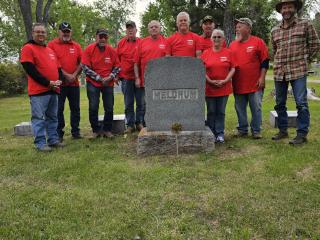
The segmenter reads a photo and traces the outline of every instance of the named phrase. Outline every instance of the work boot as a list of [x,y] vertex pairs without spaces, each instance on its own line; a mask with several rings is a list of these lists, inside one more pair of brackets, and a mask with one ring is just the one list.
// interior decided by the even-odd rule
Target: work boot
[[252,138],[255,139],[262,139],[262,136],[260,132],[255,132],[257,133],[252,133]]
[[130,134],[134,132],[135,131],[134,127],[128,126],[126,130],[123,132],[126,134]]
[[143,124],[140,123],[136,125],[137,132],[138,130],[139,132],[144,128]]
[[100,138],[101,136],[101,134],[97,132],[93,132],[89,139],[93,140],[94,139]]
[[242,132],[238,131],[238,132],[234,134],[234,137],[240,138],[245,137],[249,136],[248,135],[248,133],[246,132]]
[[109,131],[104,131],[103,133],[103,137],[106,138],[112,138],[115,136]]
[[297,135],[294,139],[290,140],[289,143],[291,145],[299,145],[307,142],[307,138],[305,136]]
[[50,147],[46,145],[40,148],[38,148],[36,149],[40,152],[51,152],[53,149]]
[[280,140],[286,138],[288,138],[288,132],[286,131],[279,131],[277,134],[272,137],[272,140],[276,140],[274,141]]
[[57,143],[49,145],[50,148],[64,148],[66,145],[65,144],[61,142],[57,142]]

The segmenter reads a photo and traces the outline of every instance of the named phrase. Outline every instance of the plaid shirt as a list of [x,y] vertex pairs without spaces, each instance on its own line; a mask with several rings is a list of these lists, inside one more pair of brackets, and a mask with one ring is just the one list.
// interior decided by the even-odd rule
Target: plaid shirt
[[319,39],[315,30],[310,21],[302,19],[295,18],[294,20],[288,28],[284,28],[283,22],[273,28],[271,33],[273,50],[274,54],[274,78],[276,81],[280,81],[284,80],[289,81],[298,79],[307,75],[307,70],[308,64],[319,49],[320,45]]

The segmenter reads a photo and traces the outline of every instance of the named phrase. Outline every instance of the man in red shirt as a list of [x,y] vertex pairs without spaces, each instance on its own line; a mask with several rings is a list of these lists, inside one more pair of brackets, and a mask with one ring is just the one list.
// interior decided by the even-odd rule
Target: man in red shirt
[[200,25],[203,31],[203,33],[200,37],[201,41],[201,51],[203,52],[204,50],[212,48],[213,44],[211,37],[212,33],[215,28],[215,24],[213,18],[210,16],[206,16],[201,20]]
[[[89,119],[93,133],[91,138],[97,138],[103,136],[103,137],[112,138],[113,134],[111,134],[113,117],[114,95],[114,90],[113,86],[115,81],[117,80],[117,76],[120,70],[119,66],[120,66],[116,51],[111,46],[107,44],[108,36],[108,31],[102,28],[97,30],[96,35],[96,41],[88,46],[83,52],[82,61],[82,66],[83,70],[86,75],[87,87],[87,94],[89,101]],[[102,94],[102,98],[104,110],[103,130],[101,133],[101,128],[99,124],[98,117],[100,98],[100,94]]]
[[160,22],[153,20],[148,24],[148,31],[150,36],[143,39],[139,42],[137,49],[135,53],[134,62],[135,84],[136,88],[140,89],[142,98],[142,103],[144,107],[144,111],[142,117],[144,124],[145,106],[145,102],[144,98],[145,94],[144,85],[144,75],[148,61],[165,56],[166,54],[165,50],[166,46],[166,41],[164,37],[160,33],[161,28],[160,27]]
[[60,67],[56,57],[52,49],[48,48],[45,43],[47,34],[45,26],[41,23],[37,23],[33,25],[32,32],[32,40],[26,43],[21,50],[21,56],[20,61],[28,77],[28,95],[30,96],[31,112],[32,116],[31,121],[33,133],[35,138],[34,143],[36,147],[39,151],[51,151],[53,147],[63,147],[64,145],[60,143],[57,131],[58,120],[57,118],[58,100],[57,93],[59,93],[60,80],[62,75]]
[[190,22],[190,18],[188,13],[184,12],[180,12],[177,16],[176,23],[178,31],[172,35],[167,39],[166,52],[166,56],[185,56],[196,57],[200,56],[201,52],[201,41],[200,37],[196,34],[192,32],[189,31]]
[[238,131],[237,136],[241,137],[249,135],[248,134],[247,105],[249,104],[252,117],[250,125],[253,139],[258,139],[262,138],[261,133],[261,122],[262,118],[261,105],[261,92],[265,85],[265,77],[268,67],[269,62],[268,49],[266,45],[262,39],[251,35],[252,21],[248,18],[241,18],[236,20],[236,33],[237,39],[231,43],[230,48],[237,62],[237,66],[233,81],[233,88],[235,100],[235,106],[238,118]]
[[[127,128],[125,132],[127,133],[131,133],[135,131],[135,125],[137,130],[141,130],[145,124],[144,121],[145,104],[144,103],[144,92],[142,89],[135,87],[134,64],[133,58],[138,44],[140,40],[136,35],[137,31],[135,22],[129,20],[126,24],[126,36],[119,41],[117,48],[117,52],[120,63],[121,69],[120,75],[122,91],[124,96],[125,110],[126,126]],[[134,104],[136,101],[136,111],[134,111]]]
[[55,53],[60,64],[64,78],[64,80],[60,88],[60,94],[58,98],[58,127],[57,129],[61,143],[63,140],[64,133],[63,128],[65,127],[64,112],[64,107],[66,98],[68,98],[70,110],[70,116],[71,132],[73,139],[77,139],[81,138],[79,126],[80,118],[80,94],[79,81],[78,79],[82,69],[80,65],[81,61],[82,50],[80,45],[71,39],[72,33],[71,25],[67,22],[63,22],[59,25],[59,29],[58,33],[59,37],[49,42],[48,45]]

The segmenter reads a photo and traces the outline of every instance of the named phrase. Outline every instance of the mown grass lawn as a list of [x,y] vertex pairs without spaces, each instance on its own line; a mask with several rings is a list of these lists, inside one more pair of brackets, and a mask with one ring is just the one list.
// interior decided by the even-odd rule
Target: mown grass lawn
[[[13,125],[30,119],[29,101],[27,96],[0,98],[0,239],[133,239],[138,236],[142,239],[320,239],[320,102],[310,102],[311,116],[311,126],[308,144],[300,147],[290,147],[287,140],[275,143],[269,139],[278,131],[269,126],[269,111],[273,109],[274,101],[270,95],[272,82],[268,82],[263,103],[263,140],[237,139],[232,137],[236,124],[236,116],[231,95],[227,106],[226,127],[226,144],[216,147],[215,153],[190,155],[142,157],[135,154],[136,135],[125,137],[119,136],[112,140],[100,139],[94,142],[87,139],[74,141],[70,139],[70,126],[67,125],[66,148],[49,153],[39,153],[33,148],[32,137],[12,137]],[[84,135],[89,135],[88,108],[85,91],[82,90],[81,110],[82,108],[81,128]],[[123,104],[122,97],[119,93],[116,97],[115,113],[123,113]],[[320,84],[310,84],[319,94]],[[291,98],[289,102],[289,110],[296,109]],[[289,136],[294,137],[295,131],[291,128]]]

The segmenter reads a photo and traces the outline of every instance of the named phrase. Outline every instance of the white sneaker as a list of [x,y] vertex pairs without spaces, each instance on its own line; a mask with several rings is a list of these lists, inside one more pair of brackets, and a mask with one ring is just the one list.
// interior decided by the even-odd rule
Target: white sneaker
[[224,137],[222,136],[217,136],[216,141],[216,143],[224,143]]

